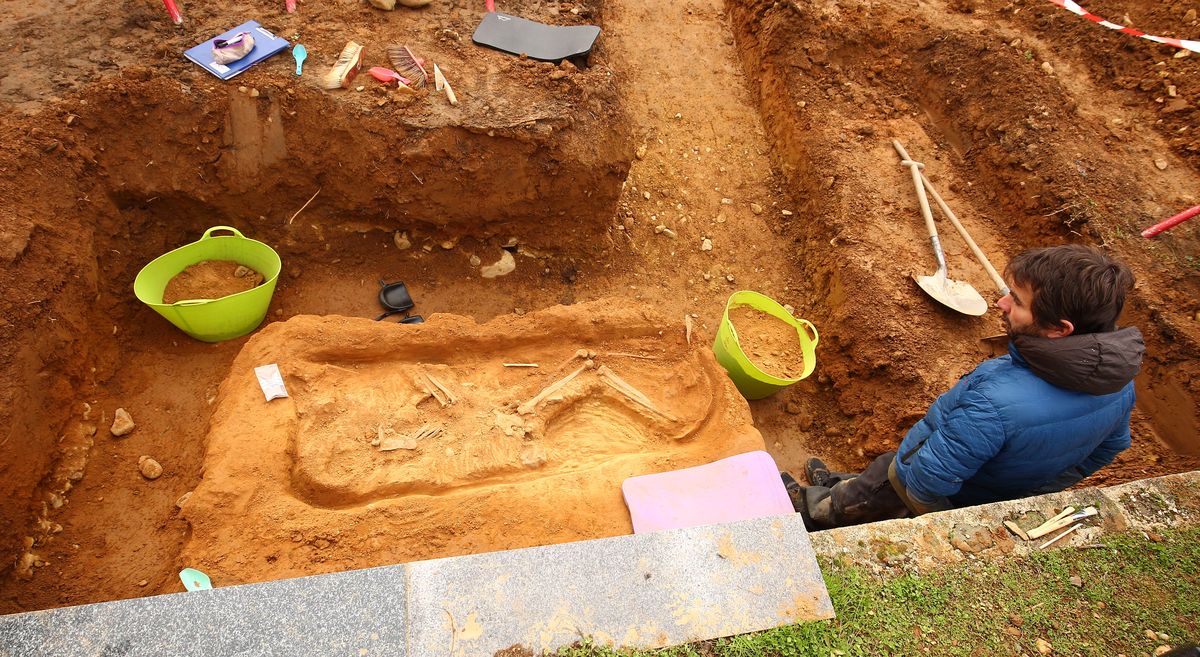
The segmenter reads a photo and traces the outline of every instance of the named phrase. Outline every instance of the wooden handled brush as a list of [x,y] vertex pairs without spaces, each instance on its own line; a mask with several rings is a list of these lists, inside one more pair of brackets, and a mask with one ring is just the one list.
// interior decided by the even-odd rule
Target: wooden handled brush
[[354,77],[362,66],[363,52],[363,47],[355,42],[350,41],[344,48],[335,64],[322,80],[322,86],[327,89],[347,88]]
[[409,80],[412,88],[417,89],[425,87],[428,82],[428,75],[424,67],[424,60],[418,57],[406,46],[400,45],[388,46],[387,54],[397,73]]

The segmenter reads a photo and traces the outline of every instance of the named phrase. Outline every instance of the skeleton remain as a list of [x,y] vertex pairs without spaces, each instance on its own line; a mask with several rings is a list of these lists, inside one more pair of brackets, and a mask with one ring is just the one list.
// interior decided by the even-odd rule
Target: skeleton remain
[[677,421],[673,416],[655,406],[646,395],[622,379],[606,366],[602,366],[596,371],[604,382],[633,401],[671,421]]
[[567,385],[586,369],[594,365],[593,361],[589,360],[580,367],[570,374],[556,382],[551,384],[545,388],[536,396],[518,406],[517,411],[519,415],[527,415],[533,412],[538,404]]

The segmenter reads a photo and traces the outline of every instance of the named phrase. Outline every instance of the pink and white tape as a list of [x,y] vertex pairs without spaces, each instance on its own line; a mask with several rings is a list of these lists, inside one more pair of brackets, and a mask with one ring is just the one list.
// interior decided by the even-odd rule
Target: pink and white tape
[[1188,50],[1193,52],[1200,53],[1200,41],[1180,39],[1150,35],[1133,28],[1123,26],[1112,23],[1083,9],[1075,0],[1049,0],[1054,4],[1105,27],[1138,37]]

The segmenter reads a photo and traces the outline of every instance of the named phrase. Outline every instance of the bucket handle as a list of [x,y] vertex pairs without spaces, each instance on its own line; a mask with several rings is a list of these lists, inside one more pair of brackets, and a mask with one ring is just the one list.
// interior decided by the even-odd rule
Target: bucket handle
[[169,305],[181,308],[182,307],[202,305],[214,301],[211,299],[191,299],[187,300],[181,300]]
[[203,233],[201,240],[210,239],[214,231],[223,230],[227,230],[233,233],[237,238],[244,238],[243,234],[235,228],[230,226],[225,226],[215,226],[210,228]]
[[815,326],[807,320],[799,318],[795,318],[799,325],[803,328],[806,335],[811,342],[814,349],[815,349],[819,342],[819,335]]

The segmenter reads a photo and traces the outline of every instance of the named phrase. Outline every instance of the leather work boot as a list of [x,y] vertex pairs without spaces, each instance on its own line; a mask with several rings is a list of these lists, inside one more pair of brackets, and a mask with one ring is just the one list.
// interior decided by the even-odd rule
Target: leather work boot
[[805,487],[800,485],[788,472],[781,472],[780,474],[794,509],[798,512],[802,511],[806,507],[804,492]]
[[788,472],[781,472],[780,475],[793,507],[796,512],[801,515],[806,530],[811,532],[817,530],[808,512],[806,497],[806,487],[800,485]]
[[805,464],[805,470],[806,476],[810,485],[819,487],[828,488],[832,487],[831,473],[824,462],[814,457],[807,460]]

